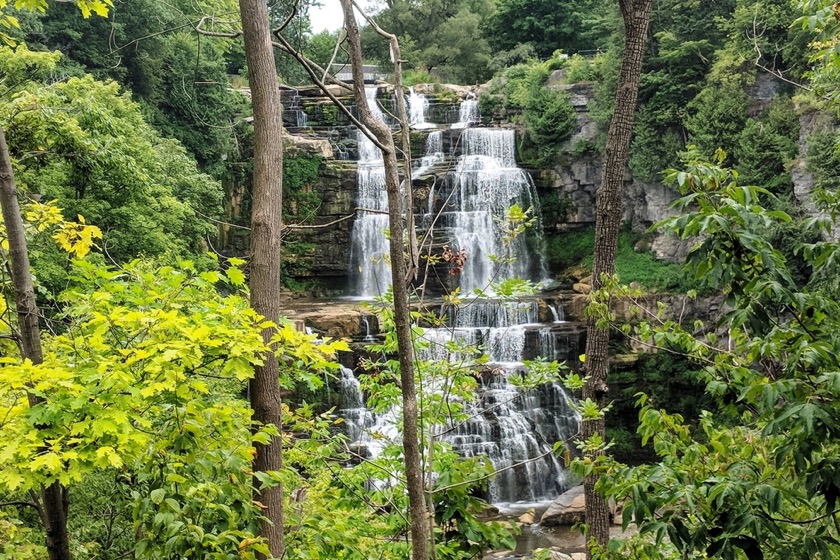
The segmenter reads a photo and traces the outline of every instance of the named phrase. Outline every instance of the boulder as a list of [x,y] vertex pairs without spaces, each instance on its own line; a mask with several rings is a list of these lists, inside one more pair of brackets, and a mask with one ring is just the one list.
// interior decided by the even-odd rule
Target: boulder
[[585,509],[584,487],[582,485],[574,487],[557,497],[541,517],[540,525],[549,527],[553,526],[570,525],[584,521]]
[[580,282],[573,284],[573,290],[578,293],[587,294],[591,292],[591,285]]
[[284,149],[287,154],[294,156],[301,152],[310,155],[316,155],[328,159],[334,158],[334,153],[329,140],[322,138],[299,136],[286,134],[284,137],[285,144]]
[[534,523],[535,519],[535,510],[536,509],[532,508],[518,517],[518,522],[523,524],[530,525]]

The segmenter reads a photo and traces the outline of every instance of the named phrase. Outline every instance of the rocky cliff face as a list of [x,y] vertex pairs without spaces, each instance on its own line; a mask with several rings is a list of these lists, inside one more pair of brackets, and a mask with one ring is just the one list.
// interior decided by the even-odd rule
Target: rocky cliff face
[[[594,89],[591,83],[564,84],[562,75],[565,70],[558,70],[551,76],[549,87],[566,91],[576,112],[576,131],[564,146],[565,153],[561,163],[549,169],[533,170],[538,187],[542,190],[556,191],[560,199],[568,201],[569,210],[561,221],[544,226],[559,231],[594,224],[595,216],[595,196],[603,174],[603,156],[590,150],[581,150],[580,147],[594,142],[598,134],[598,125],[589,114],[589,106],[594,97]],[[623,221],[635,229],[645,230],[655,223],[673,214],[669,207],[678,197],[678,193],[659,183],[645,183],[634,179],[628,169],[625,176],[623,199],[624,212]],[[679,261],[684,259],[688,247],[671,236],[659,235],[652,240],[651,248],[660,259]]]
[[[292,137],[286,139],[290,154],[322,157],[317,182],[311,187],[320,202],[314,215],[291,212],[286,240],[288,249],[287,276],[309,295],[339,295],[347,284],[349,269],[350,242],[356,211],[356,160],[358,156],[358,142],[349,118],[326,97],[314,88],[285,91],[285,120]],[[567,85],[558,83],[553,86],[567,90],[577,114],[576,134],[566,143],[563,162],[548,169],[528,169],[541,196],[553,195],[564,201],[567,213],[552,223],[543,223],[548,234],[594,224],[595,194],[602,174],[602,157],[591,152],[575,152],[581,142],[593,142],[598,132],[598,124],[589,117],[588,106],[594,94],[592,85],[587,83]],[[634,181],[628,171],[624,195],[624,220],[637,228],[645,228],[668,215],[668,208],[677,194],[660,184],[648,184]],[[420,216],[435,204],[435,188],[453,168],[460,153],[460,129],[440,128],[441,148],[445,156],[421,172],[413,182],[415,214]],[[461,102],[474,94],[469,88],[458,86],[420,85],[415,91],[428,99],[427,122],[446,124],[458,122]],[[415,170],[419,168],[430,130],[421,128],[412,132],[412,154]],[[651,245],[661,258],[681,259],[686,251],[682,245],[658,239]],[[386,110],[392,110],[391,88],[382,85],[379,96]],[[334,94],[355,111],[347,91],[335,88]],[[445,278],[445,274],[434,273],[436,277]]]
[[[322,157],[317,183],[310,187],[320,202],[316,212],[292,212],[287,239],[290,250],[289,276],[318,293],[338,295],[348,283],[350,242],[356,211],[356,160],[358,156],[358,141],[350,119],[316,88],[285,91],[285,120],[292,137],[286,141],[291,153]],[[595,94],[591,83],[566,84],[561,69],[550,77],[549,87],[567,91],[576,113],[576,128],[573,137],[565,143],[560,163],[549,168],[528,169],[541,198],[559,200],[563,210],[543,221],[544,230],[550,235],[594,224],[596,191],[601,181],[603,157],[592,148],[600,129],[589,113],[589,106]],[[628,169],[624,185],[624,221],[636,229],[643,230],[672,214],[670,206],[679,194],[660,183],[647,183],[634,179]],[[460,129],[440,127],[443,158],[427,168],[413,181],[415,215],[421,216],[435,201],[436,186],[454,166],[460,149]],[[414,89],[427,98],[426,121],[436,123],[454,123],[458,121],[461,101],[482,91],[459,86],[419,85]],[[810,196],[814,177],[806,170],[803,156],[794,162],[792,169],[796,197],[810,213],[815,211]],[[657,235],[649,245],[658,258],[676,261],[683,261],[688,249],[687,244],[667,235]],[[760,111],[770,103],[778,85],[772,80],[758,80],[751,93],[751,112]],[[800,151],[804,155],[808,134],[830,124],[816,113],[810,112],[801,116]],[[425,152],[429,129],[419,127],[412,131],[412,157],[416,171]],[[392,88],[382,85],[378,97],[385,110],[393,113]],[[333,93],[355,110],[347,91],[335,87]],[[485,126],[516,126],[497,122]]]

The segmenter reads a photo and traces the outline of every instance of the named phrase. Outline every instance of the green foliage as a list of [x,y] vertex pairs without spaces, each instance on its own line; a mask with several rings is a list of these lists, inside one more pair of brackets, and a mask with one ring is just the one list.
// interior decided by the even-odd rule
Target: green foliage
[[792,194],[793,184],[787,165],[798,155],[799,122],[790,100],[782,98],[774,101],[766,118],[759,121],[752,119],[748,120],[735,148],[735,155],[742,183],[760,185],[776,195]]
[[[227,88],[227,57],[236,50],[233,42],[222,39],[202,38],[183,25],[185,21],[196,20],[203,15],[235,14],[237,5],[227,0],[204,0],[197,2],[178,0],[161,5],[149,0],[136,0],[131,2],[119,2],[111,9],[112,18],[79,18],[76,10],[62,3],[56,3],[45,14],[28,18],[22,25],[25,41],[35,49],[60,49],[64,56],[60,67],[62,75],[80,77],[89,72],[100,80],[114,79],[133,93],[147,120],[165,136],[179,140],[198,161],[203,170],[220,178],[225,159],[235,160],[234,126],[245,111],[243,97]],[[214,31],[229,31],[230,27],[210,26]]]
[[570,102],[568,95],[562,92],[545,88],[533,90],[526,101],[523,113],[528,137],[538,150],[538,159],[543,162],[556,156],[557,148],[560,143],[570,138],[575,129],[576,113]]
[[479,106],[483,115],[491,115],[495,118],[505,118],[510,113],[521,114],[519,121],[524,125],[526,132],[526,142],[520,146],[521,157],[528,163],[537,166],[549,164],[556,160],[559,155],[560,145],[573,134],[576,122],[576,114],[565,92],[547,88],[545,84],[551,72],[565,63],[559,56],[559,52],[545,62],[531,62],[516,65],[507,69],[492,79],[488,91],[479,97]]
[[47,552],[44,546],[39,543],[40,539],[35,535],[33,530],[25,525],[23,521],[8,512],[8,507],[0,510],[0,560],[39,560],[47,556]]
[[591,0],[568,0],[560,4],[544,0],[502,0],[498,3],[496,12],[489,22],[489,29],[495,40],[495,47],[501,50],[507,50],[526,44],[531,46],[539,58],[548,58],[558,47],[567,52],[576,52],[580,50],[593,50],[601,47],[607,29],[603,21],[595,15],[600,6],[599,2]]
[[[639,234],[624,230],[619,235],[616,262],[616,271],[622,283],[636,282],[645,289],[661,291],[674,291],[680,293],[696,288],[697,284],[688,277],[683,266],[658,260],[649,252],[635,249],[637,242],[643,237]],[[547,240],[547,259],[552,270],[563,270],[579,266],[591,268],[594,245],[594,228],[589,227],[579,231],[567,232],[551,236]]]
[[[113,83],[98,82],[87,76],[53,84],[30,83],[27,90],[0,104],[0,120],[6,129],[17,180],[21,190],[59,203],[68,216],[84,215],[103,230],[108,251],[115,259],[126,260],[137,255],[187,254],[201,252],[204,236],[215,231],[215,227],[205,216],[212,217],[220,211],[222,195],[220,184],[198,171],[194,162],[176,141],[163,139],[143,120],[139,107]],[[16,57],[18,53],[5,50],[6,55]]]
[[494,54],[490,66],[494,73],[499,73],[509,67],[524,63],[529,64],[537,61],[537,55],[532,44],[528,43],[524,43],[516,46],[509,50],[502,50]]
[[[613,465],[601,487],[611,496],[628,497],[623,519],[625,525],[633,520],[654,545],[689,558],[701,554],[716,558],[832,558],[839,554],[836,521],[838,496],[837,421],[838,302],[826,297],[819,283],[798,284],[783,255],[766,241],[763,234],[773,223],[790,221],[786,213],[764,209],[756,203],[766,190],[736,185],[737,173],[720,165],[726,157],[720,152],[711,163],[698,159],[695,151],[686,162],[686,170],[667,173],[685,195],[676,206],[689,211],[663,223],[683,237],[700,236],[690,256],[699,276],[728,295],[729,310],[721,316],[715,328],[727,330],[728,341],[719,344],[715,330],[700,324],[687,328],[674,321],[640,325],[636,332],[644,341],[681,352],[702,366],[708,395],[718,400],[722,409],[740,422],[736,427],[721,426],[710,413],[703,413],[697,436],[680,417],[657,409],[641,395],[640,430],[643,444],[651,442],[661,462],[632,469]],[[818,277],[836,272],[838,243],[819,241],[798,249]]]
[[811,135],[808,139],[808,145],[806,159],[808,169],[814,173],[818,199],[822,199],[826,206],[830,206],[831,195],[840,189],[840,135],[834,132],[822,132]]
[[297,221],[308,220],[314,217],[320,206],[321,201],[314,189],[320,167],[323,160],[320,156],[311,156],[299,155],[284,158],[283,181],[285,216],[288,220],[293,215]]
[[595,67],[597,63],[590,59],[584,57],[578,54],[573,54],[569,59],[567,65],[567,71],[566,78],[569,83],[585,82],[594,81],[597,77],[597,72]]
[[[327,64],[332,59],[338,37],[338,32],[332,32],[324,30],[316,34],[313,34],[308,40],[303,53],[311,60],[323,66]],[[343,48],[339,48],[335,57],[334,62],[339,64],[348,62],[346,52]]]
[[696,145],[700,152],[710,158],[720,146],[730,150],[736,145],[745,127],[747,118],[746,111],[747,100],[742,88],[736,84],[730,84],[706,86],[688,106],[689,115],[686,119],[685,125],[690,135],[691,142]]
[[[760,187],[740,186],[736,183],[738,172],[722,167],[727,155],[719,149],[710,164],[691,145],[684,157],[685,171],[666,170],[666,180],[676,184],[684,196],[673,206],[684,213],[653,226],[672,228],[685,238],[698,236],[702,231],[710,235],[692,248],[687,259],[694,270],[697,281],[711,288],[723,286],[726,293],[738,297],[750,278],[764,270],[782,274],[783,278],[763,278],[766,282],[791,281],[781,253],[769,243],[766,233],[774,220],[788,222],[792,219],[784,212],[766,210],[757,204],[762,196],[771,197],[769,191]],[[748,267],[736,266],[730,257],[733,256],[750,255],[753,260]],[[712,220],[705,216],[718,214],[726,217]],[[691,212],[689,204],[697,205],[699,209]]]
[[641,437],[637,432],[639,425],[639,417],[636,405],[638,392],[648,395],[651,406],[660,406],[683,417],[689,425],[694,425],[699,420],[701,410],[708,410],[713,404],[713,400],[704,393],[705,385],[700,374],[699,367],[683,356],[665,351],[640,353],[636,362],[628,365],[611,367],[608,382],[613,400],[611,413],[606,416],[607,437],[615,443],[611,453],[617,460],[634,464],[649,462],[655,458],[652,450],[641,448]]
[[[11,12],[22,10],[44,12],[47,7],[47,0],[14,0],[13,4],[14,10],[7,6],[9,0],[4,0],[0,5],[0,30],[0,43],[4,43],[8,46],[13,46],[17,43],[15,39],[3,30],[9,30],[18,29],[20,26],[19,18]],[[113,6],[112,0],[75,0],[72,2],[85,19],[89,18],[93,14],[104,17],[108,15],[109,8]]]
[[[494,4],[486,0],[458,0],[454,2],[445,2],[441,0],[425,0],[421,2],[397,1],[391,3],[377,14],[377,22],[383,28],[396,35],[400,41],[402,57],[408,61],[408,66],[439,75],[444,81],[466,84],[476,84],[488,79],[492,51],[489,37],[485,34],[484,29],[488,16],[494,12]],[[362,42],[365,57],[375,60],[386,67],[390,66],[389,44],[368,25],[362,31]]]
[[418,69],[414,70],[409,70],[403,73],[403,86],[410,87],[418,84],[439,83],[441,79],[436,75],[434,75],[423,69]]
[[[141,529],[135,553],[140,557],[157,557],[159,535],[168,535],[164,548],[174,553],[226,558],[253,531],[259,512],[250,499],[250,478],[241,472],[250,464],[249,427],[250,412],[238,395],[238,382],[249,377],[265,347],[259,332],[259,322],[242,297],[219,297],[214,286],[224,278],[218,273],[196,271],[188,261],[177,267],[154,268],[136,261],[117,271],[78,261],[74,274],[75,287],[66,293],[65,333],[47,340],[43,366],[6,357],[0,387],[4,409],[1,484],[4,491],[19,492],[57,481],[65,485],[84,484],[88,477],[114,470],[133,470],[134,521]],[[238,488],[239,505],[229,500],[226,514],[206,502],[214,496],[235,497]],[[27,390],[45,400],[31,407],[26,398]]]

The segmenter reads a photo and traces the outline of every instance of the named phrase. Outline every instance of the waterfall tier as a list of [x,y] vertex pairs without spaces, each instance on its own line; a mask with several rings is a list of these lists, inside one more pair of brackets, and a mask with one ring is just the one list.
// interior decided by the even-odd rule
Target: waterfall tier
[[[354,279],[352,293],[358,296],[369,297],[386,292],[391,284],[391,275],[388,260],[389,249],[386,234],[388,228],[387,201],[385,181],[384,160],[381,150],[362,132],[358,130],[359,160],[357,171],[357,205],[360,209],[355,220],[352,235],[350,260],[351,272]],[[384,122],[384,116],[376,101],[378,87],[367,87],[365,91],[368,104],[376,117]]]

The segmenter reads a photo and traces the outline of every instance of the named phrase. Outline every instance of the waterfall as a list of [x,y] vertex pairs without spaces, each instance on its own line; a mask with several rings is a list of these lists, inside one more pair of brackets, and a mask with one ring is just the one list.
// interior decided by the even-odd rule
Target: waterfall
[[421,129],[435,128],[436,125],[426,122],[426,115],[429,105],[429,101],[424,95],[416,93],[412,87],[409,87],[408,105],[409,121],[411,129],[423,130]]
[[294,117],[293,122],[289,122],[288,126],[293,126],[297,128],[305,128],[308,123],[308,118],[306,113],[303,109],[300,96],[296,90],[293,90],[293,92],[289,98],[284,101],[284,117],[288,118],[290,115]]
[[[389,249],[385,233],[388,227],[387,200],[385,182],[384,159],[381,151],[368,137],[358,130],[359,156],[357,175],[357,206],[361,208],[355,220],[351,240],[350,270],[354,281],[351,292],[357,296],[368,298],[385,292],[391,286],[391,275],[388,260]],[[367,101],[374,115],[379,119],[384,121],[384,117],[376,101],[377,87],[365,87]]]
[[[569,484],[567,473],[552,451],[554,441],[569,441],[578,431],[579,418],[561,384],[550,383],[525,392],[511,382],[514,378],[523,374],[522,360],[529,354],[538,353],[548,360],[565,358],[582,350],[566,341],[562,350],[554,330],[559,327],[520,324],[508,326],[482,326],[424,329],[418,344],[417,359],[431,362],[447,361],[454,364],[473,359],[478,355],[477,350],[453,351],[452,342],[461,347],[473,346],[488,352],[494,367],[482,370],[476,400],[464,403],[466,419],[444,426],[440,439],[452,445],[454,450],[464,457],[484,456],[489,458],[497,472],[490,484],[490,498],[495,503],[549,500],[565,490]],[[361,410],[358,405],[362,397],[357,381],[351,371],[342,369],[342,407],[337,413],[346,419],[347,433],[354,446],[375,457],[388,442],[399,442],[398,422],[401,412],[398,406],[381,414]],[[514,319],[517,313],[525,317],[535,312],[530,304],[514,306],[518,311],[503,311],[503,304],[489,302],[472,317],[488,321]],[[427,381],[426,391],[443,390],[433,381]],[[537,340],[536,348],[529,348],[528,338]]]
[[[554,382],[526,392],[511,383],[524,372],[523,361],[541,356],[548,360],[567,360],[580,355],[579,337],[562,324],[540,324],[537,301],[504,301],[492,298],[491,282],[515,278],[538,280],[544,272],[543,258],[524,234],[506,243],[503,222],[512,204],[538,212],[537,194],[528,174],[516,166],[514,131],[471,127],[479,122],[477,102],[473,97],[462,102],[458,121],[447,134],[460,135],[460,158],[444,180],[431,182],[425,225],[435,222],[434,247],[448,246],[467,255],[467,261],[457,280],[464,304],[446,310],[440,318],[446,327],[422,329],[417,345],[417,360],[439,364],[470,363],[484,353],[490,362],[475,373],[481,381],[474,401],[464,403],[467,419],[444,427],[442,438],[464,457],[487,456],[498,472],[490,485],[491,500],[498,502],[549,500],[567,488],[566,472],[551,450],[557,440],[567,441],[577,433],[579,419],[562,387]],[[387,265],[386,215],[362,211],[356,218],[353,233],[351,259],[355,295],[368,297],[385,291],[390,284],[390,271]],[[399,442],[399,406],[378,414],[364,408],[363,396],[353,372],[342,370],[342,397],[338,414],[346,420],[348,437],[358,449],[375,457],[388,442]],[[387,208],[382,155],[369,140],[359,134],[358,206],[383,211]],[[413,174],[416,179],[444,160],[442,131],[434,131],[427,136],[425,154]],[[425,124],[426,101],[412,90],[408,91],[412,128]],[[424,390],[434,392],[440,381],[424,379]],[[376,89],[367,89],[368,100],[374,108]],[[562,320],[558,310],[552,308],[555,323]],[[472,297],[480,289],[483,297]],[[366,339],[371,333],[366,323]]]
[[490,486],[491,502],[506,503],[520,501],[543,501],[562,493],[568,486],[566,471],[551,451],[551,443],[570,437],[577,431],[578,419],[561,387],[553,383],[525,394],[510,383],[510,377],[520,374],[514,371],[502,371],[497,375],[482,377],[481,399],[469,405],[468,412],[477,415],[468,421],[460,424],[445,438],[464,457],[485,456],[490,458],[496,470],[496,475]]
[[451,128],[459,129],[468,127],[472,124],[478,123],[480,121],[478,111],[478,102],[474,97],[470,97],[462,101],[459,110],[458,122],[453,124]]
[[541,328],[539,331],[539,355],[542,357],[552,357],[557,355],[557,346],[555,333],[549,328]]
[[[412,174],[412,179],[416,179],[424,174],[429,169],[436,164],[444,160],[444,156],[442,148],[442,135],[441,131],[435,131],[430,133],[426,140],[426,146],[425,154],[421,159],[420,164]],[[433,197],[429,197],[430,203]],[[431,209],[428,211],[431,213]]]
[[386,444],[393,442],[399,442],[401,438],[398,428],[398,420],[402,411],[395,408],[382,414],[377,414],[365,407],[363,394],[358,380],[350,369],[340,365],[340,378],[341,388],[339,409],[336,414],[344,420],[345,431],[352,446],[362,455],[375,457],[379,455]]
[[[518,204],[523,210],[530,208],[537,212],[538,203],[534,186],[528,174],[515,165],[515,138],[513,130],[472,128],[464,131],[461,139],[463,155],[459,159],[452,186],[456,195],[454,204],[458,208],[442,223],[451,227],[454,248],[465,251],[468,261],[460,276],[461,294],[470,294],[476,289],[487,290],[493,279],[520,277],[528,279],[541,274],[544,267],[542,256],[528,249],[526,235],[520,235],[506,245],[501,223],[512,204]],[[506,258],[513,257],[515,261],[505,264],[495,264],[492,257]]]

